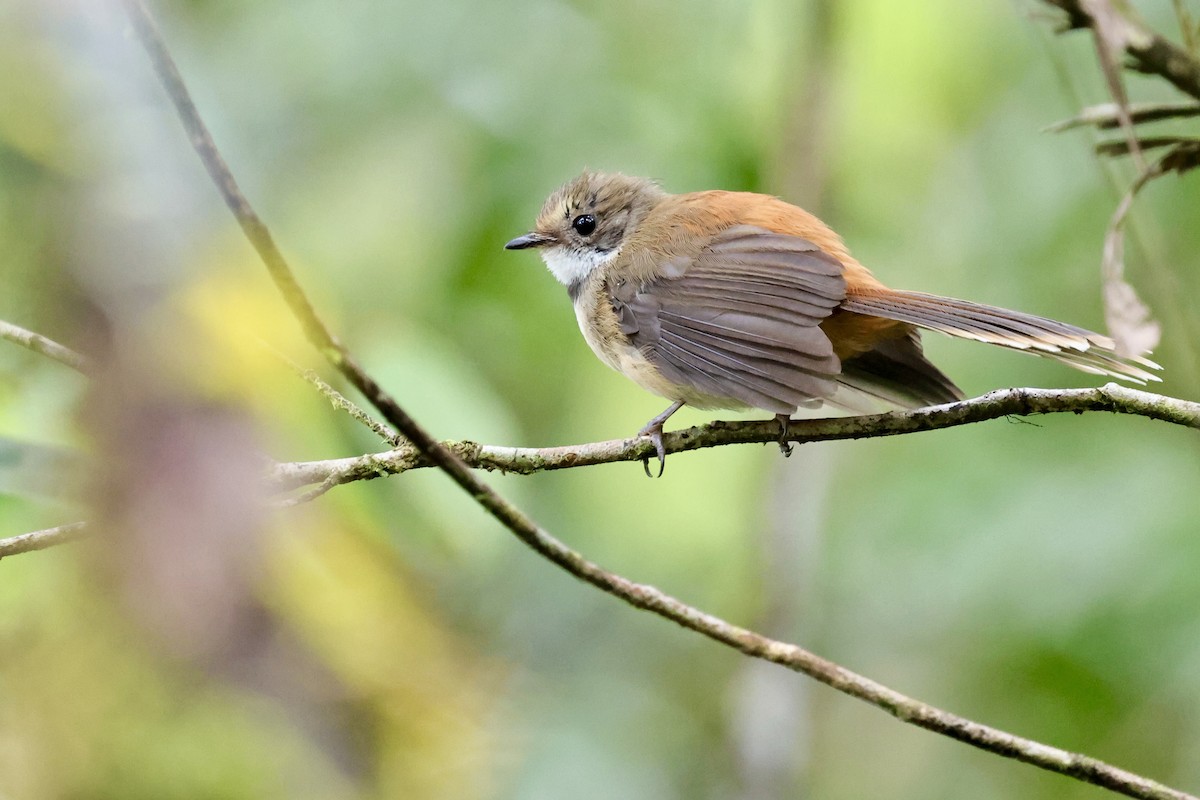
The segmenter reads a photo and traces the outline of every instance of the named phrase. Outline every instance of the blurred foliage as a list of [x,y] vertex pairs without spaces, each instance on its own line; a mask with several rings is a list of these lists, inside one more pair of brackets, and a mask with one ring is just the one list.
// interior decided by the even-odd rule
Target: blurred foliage
[[[94,355],[106,376],[95,385],[15,346],[0,346],[0,534],[90,517],[103,528],[95,540],[0,563],[0,795],[7,797],[823,797],[1101,797],[1103,793],[918,731],[779,669],[766,669],[575,583],[513,542],[445,480],[429,471],[338,488],[314,503],[265,515],[250,513],[256,459],[331,459],[379,447],[278,362],[276,352],[320,369],[200,168],[114,5],[61,0],[0,5],[0,316]],[[822,197],[820,212],[886,282],[1100,325],[1099,258],[1104,228],[1131,170],[1097,163],[1089,132],[1044,136],[1040,128],[1106,96],[1087,37],[1052,38],[1035,3],[763,3],[516,0],[506,3],[191,2],[155,3],[168,41],[228,161],[330,322],[379,380],[439,436],[516,445],[558,444],[630,435],[663,404],[602,367],[585,348],[565,295],[531,255],[502,252],[502,242],[528,228],[545,194],[586,165],[654,176],[672,191],[719,187]],[[602,564],[727,618],[803,644],[911,694],[981,720],[1193,789],[1200,786],[1199,443],[1191,433],[1147,420],[1096,415],[977,425],[918,436],[803,447],[786,463],[770,448],[729,448],[673,458],[664,480],[647,481],[633,464],[495,481],[543,523]],[[1135,209],[1129,276],[1163,323],[1164,393],[1199,396],[1200,199],[1192,176],[1152,184]],[[976,345],[927,337],[928,352],[971,394],[1009,385],[1085,386],[1090,376]],[[782,178],[820,158],[823,187],[790,185]],[[1129,76],[1133,98],[1171,97],[1153,78]],[[1169,4],[1144,2],[1153,24],[1174,35]]]

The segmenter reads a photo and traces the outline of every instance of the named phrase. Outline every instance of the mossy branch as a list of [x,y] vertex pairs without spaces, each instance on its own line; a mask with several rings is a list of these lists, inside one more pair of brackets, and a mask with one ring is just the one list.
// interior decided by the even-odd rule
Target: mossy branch
[[[1099,388],[1061,390],[1025,388],[998,390],[976,398],[929,408],[864,416],[795,420],[789,426],[787,440],[796,444],[899,435],[965,425],[1004,417],[1062,413],[1107,412],[1140,416],[1200,430],[1200,404],[1111,384]],[[645,436],[581,444],[541,448],[488,445],[465,441],[441,442],[465,464],[476,469],[524,474],[654,458],[654,446]],[[414,447],[406,445],[394,450],[348,458],[276,464],[269,472],[269,481],[282,491],[318,483],[330,486],[397,474],[433,465]],[[668,454],[736,444],[773,444],[779,441],[779,426],[774,420],[760,421],[715,421],[705,425],[666,433],[663,442]]]

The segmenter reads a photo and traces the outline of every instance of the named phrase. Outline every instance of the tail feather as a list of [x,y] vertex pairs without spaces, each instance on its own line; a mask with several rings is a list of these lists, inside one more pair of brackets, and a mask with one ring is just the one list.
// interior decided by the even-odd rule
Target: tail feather
[[847,297],[841,308],[847,311],[904,322],[957,337],[971,339],[1052,358],[1082,371],[1115,377],[1142,384],[1161,379],[1147,370],[1160,368],[1158,364],[1141,356],[1122,356],[1115,351],[1114,342],[1108,337],[1080,327],[1033,315],[961,300],[914,292],[888,290],[887,294],[880,292],[856,294]]
[[940,404],[963,399],[965,395],[950,379],[924,357],[918,331],[909,327],[907,334],[901,337],[880,342],[870,351],[843,361],[839,383],[856,394],[861,394],[895,407],[914,408]]

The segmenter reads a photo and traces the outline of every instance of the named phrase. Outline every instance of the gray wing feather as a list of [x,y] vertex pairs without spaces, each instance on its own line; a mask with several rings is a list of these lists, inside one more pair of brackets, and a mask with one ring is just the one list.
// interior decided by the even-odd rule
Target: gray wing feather
[[715,398],[778,413],[788,413],[833,394],[841,365],[819,325],[846,296],[841,265],[809,241],[748,226],[735,226],[717,235],[694,260],[673,259],[663,263],[659,277],[639,286],[623,284],[610,288],[610,298],[621,329],[667,379]]
[[1110,338],[1083,328],[1043,317],[956,299],[939,297],[916,292],[892,291],[885,296],[862,294],[848,298],[843,307],[849,311],[897,320],[955,336],[974,339],[1052,358],[1084,371],[1126,379],[1141,383],[1158,378],[1144,368],[1157,369],[1158,365],[1143,357],[1118,355]]

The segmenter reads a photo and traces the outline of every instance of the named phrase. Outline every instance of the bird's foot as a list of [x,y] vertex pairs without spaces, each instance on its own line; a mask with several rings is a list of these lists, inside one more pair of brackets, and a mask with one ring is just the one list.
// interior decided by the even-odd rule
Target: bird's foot
[[668,418],[684,405],[684,400],[674,401],[666,410],[649,421],[638,434],[641,437],[647,437],[653,442],[659,463],[658,476],[652,476],[649,467],[649,458],[645,456],[642,460],[643,467],[647,477],[661,477],[665,468],[665,447],[663,439],[663,426]]
[[659,466],[657,475],[652,474],[649,467],[649,457],[642,457],[642,464],[647,477],[661,477],[665,469],[665,446],[663,440],[663,422],[646,426],[639,432],[639,436],[649,438],[655,447]]
[[793,445],[787,440],[788,430],[788,426],[791,420],[789,415],[785,414],[778,414],[774,417],[780,425],[781,429],[778,443],[780,450],[785,457],[790,457],[793,451]]

